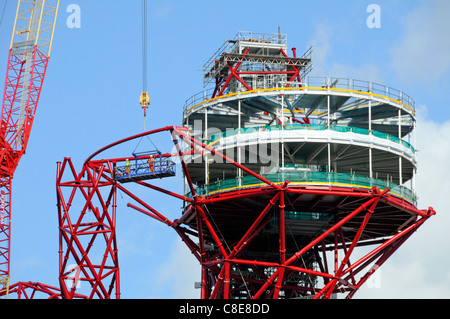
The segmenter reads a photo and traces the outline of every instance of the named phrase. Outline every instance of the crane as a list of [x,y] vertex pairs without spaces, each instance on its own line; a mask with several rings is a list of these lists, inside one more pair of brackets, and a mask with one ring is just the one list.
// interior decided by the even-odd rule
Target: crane
[[50,56],[59,5],[59,0],[18,0],[17,8],[9,53],[3,97],[0,127],[0,288],[8,290],[10,277],[11,219],[12,207],[11,202],[12,180],[21,157],[25,154],[36,112]]

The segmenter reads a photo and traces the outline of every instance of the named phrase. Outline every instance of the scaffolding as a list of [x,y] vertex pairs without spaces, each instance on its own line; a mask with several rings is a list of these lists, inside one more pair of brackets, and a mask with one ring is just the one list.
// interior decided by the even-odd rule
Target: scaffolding
[[281,33],[275,34],[267,34],[247,32],[239,32],[234,39],[226,41],[219,49],[204,65],[204,88],[214,85],[214,91],[211,97],[220,96],[226,93],[259,89],[271,88],[295,84],[299,85],[302,78],[306,76],[311,69],[311,60],[312,46],[301,57],[297,57],[295,48],[293,51],[293,57],[288,57],[287,52],[287,36]]

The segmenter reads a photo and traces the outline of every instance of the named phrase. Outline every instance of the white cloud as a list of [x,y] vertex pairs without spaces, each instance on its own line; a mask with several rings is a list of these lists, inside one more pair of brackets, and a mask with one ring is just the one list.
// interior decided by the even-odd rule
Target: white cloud
[[450,21],[448,18],[448,12],[450,12],[450,1],[446,0],[435,0],[431,1],[425,1],[407,16],[405,34],[401,36],[401,41],[392,49],[393,67],[399,74],[403,80],[409,80],[424,83],[438,79],[450,70],[450,60],[447,55],[450,50],[450,37],[446,36],[450,33]]
[[419,107],[418,112],[417,142],[419,169],[416,183],[416,187],[419,197],[418,209],[426,209],[431,206],[437,214],[424,223],[422,227],[410,237],[400,249],[379,269],[380,285],[372,289],[365,286],[357,293],[356,298],[371,298],[434,299],[450,297],[450,257],[447,252],[450,251],[450,235],[448,231],[448,225],[450,225],[450,215],[447,208],[447,202],[450,191],[450,172],[448,168],[450,161],[450,149],[448,141],[450,134],[450,121],[443,123],[438,123],[427,118],[427,107]]
[[[450,172],[448,168],[450,161],[450,149],[448,140],[450,135],[450,121],[439,123],[429,119],[426,107],[419,107],[417,111],[418,115],[418,126],[416,131],[419,167],[416,183],[416,187],[419,197],[419,209],[427,209],[430,205],[438,212],[416,232],[405,243],[378,271],[379,286],[372,288],[365,284],[354,298],[450,298],[450,278],[449,273],[450,259],[445,252],[450,250],[450,235],[447,230],[450,220],[450,214],[447,214],[446,203],[450,189]],[[426,77],[431,80],[435,80],[450,70],[450,60],[447,55],[450,50],[450,38],[442,36],[450,30],[450,23],[446,20],[445,12],[450,12],[450,1],[443,0],[425,3],[408,17],[408,22],[403,41],[392,48],[392,63],[404,82],[408,78],[422,81]],[[317,76],[329,75],[373,81],[389,77],[384,70],[374,65],[355,66],[348,61],[341,63],[330,60],[333,36],[331,30],[325,25],[318,25],[313,38],[315,70]]]
[[443,204],[450,191],[450,170],[447,169],[450,162],[450,145],[448,140],[450,135],[450,119],[443,123],[438,123],[426,118],[427,111],[425,107],[421,107],[417,110],[418,118],[417,133],[416,131],[418,153],[419,169],[417,180],[417,186],[420,197],[420,204],[426,205],[426,202],[434,198],[434,203],[439,200],[438,204]]
[[155,12],[155,16],[160,19],[165,19],[169,17],[169,16],[172,12],[174,8],[172,1],[164,1],[156,8]]
[[409,261],[405,260],[394,263],[388,262],[379,269],[379,277],[377,285],[371,287],[366,284],[356,296],[355,294],[355,299],[437,299],[448,298],[449,294],[449,288],[450,281],[448,277],[441,280],[433,281],[429,280],[430,269],[421,261]]
[[200,296],[200,290],[194,288],[194,283],[200,281],[201,268],[197,260],[191,253],[187,246],[180,240],[176,240],[172,248],[166,262],[160,265],[154,278],[152,289],[153,296],[149,298],[161,298],[162,292],[168,292],[166,298],[185,299],[183,298],[198,299]]
[[316,26],[316,30],[311,40],[311,44],[313,48],[313,56],[312,54],[313,65],[312,76],[324,76],[346,78],[369,81],[379,82],[381,78],[381,70],[376,64],[354,65],[350,65],[346,62],[338,62],[343,60],[341,59],[334,60],[330,63],[330,58],[333,47],[332,39],[335,35],[332,28],[325,24],[320,24]]
[[380,83],[382,78],[382,73],[379,67],[375,65],[367,64],[366,65],[349,67],[349,66],[342,64],[336,63],[332,65],[332,66],[329,72],[330,76],[343,77],[358,80],[377,82]]
[[332,31],[332,29],[326,25],[322,24],[316,27],[316,31],[312,38],[311,43],[313,50],[313,57],[312,55],[314,73],[320,76],[326,75],[328,71],[327,69],[328,57],[332,47],[330,39]]

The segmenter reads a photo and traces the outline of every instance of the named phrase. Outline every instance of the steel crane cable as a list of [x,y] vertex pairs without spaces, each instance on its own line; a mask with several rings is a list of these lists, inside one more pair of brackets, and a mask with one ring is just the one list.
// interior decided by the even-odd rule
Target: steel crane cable
[[[142,29],[142,92],[147,92],[148,74],[148,55],[147,32],[147,0],[141,0],[141,7]],[[146,112],[144,114],[144,130],[146,130],[146,126],[145,122]],[[157,151],[157,148],[148,136],[147,137]],[[140,143],[143,137],[139,141],[135,149],[136,150]]]
[[143,75],[142,82],[143,80],[142,86],[143,84],[142,88],[143,92],[147,92],[147,80],[148,75],[147,68],[147,55],[148,51],[147,44],[147,1],[145,0],[141,0],[142,23],[142,69]]
[[146,131],[146,115],[147,109],[150,103],[150,98],[147,89],[148,76],[147,53],[148,49],[147,48],[147,4],[146,0],[141,0],[142,27],[142,86],[142,92],[140,96],[140,104],[144,111],[144,131]]
[[[160,151],[159,150],[155,144],[153,142],[148,135],[144,136],[147,137],[147,138],[153,146],[156,151]],[[144,137],[143,135],[139,140],[134,150],[133,149],[133,153],[135,153],[141,142]]]

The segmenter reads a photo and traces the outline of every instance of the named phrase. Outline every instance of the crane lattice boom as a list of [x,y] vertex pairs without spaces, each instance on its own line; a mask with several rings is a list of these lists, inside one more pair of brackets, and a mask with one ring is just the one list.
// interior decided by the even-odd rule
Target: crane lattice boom
[[25,153],[43,84],[50,55],[59,4],[59,0],[19,0],[15,20],[9,53],[1,116],[0,137],[0,285],[8,286],[10,270],[10,248],[11,186],[11,181],[21,157]]

